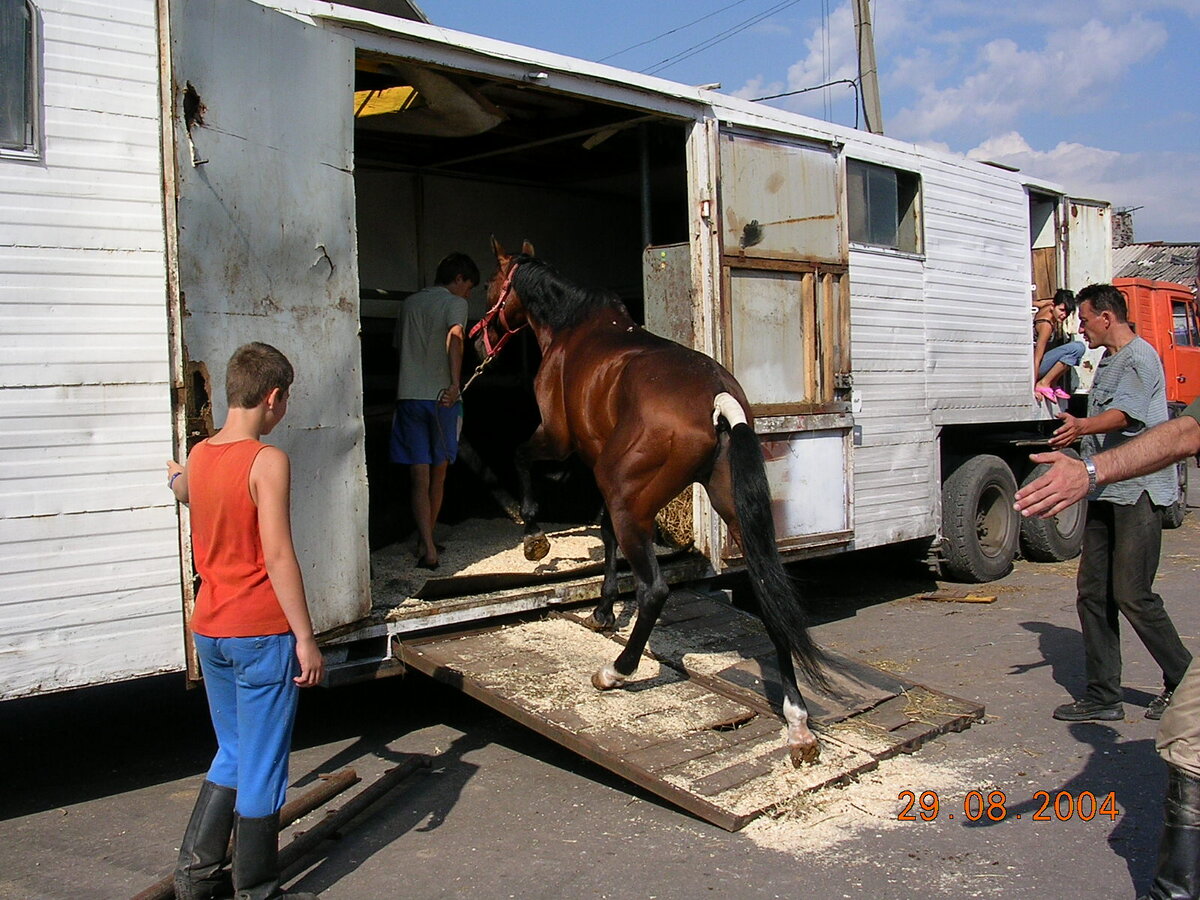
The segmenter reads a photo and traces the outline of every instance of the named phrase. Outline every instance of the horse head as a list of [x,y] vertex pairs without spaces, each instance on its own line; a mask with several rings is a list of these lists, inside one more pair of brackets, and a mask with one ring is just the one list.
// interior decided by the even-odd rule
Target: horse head
[[[528,324],[528,316],[519,296],[513,286],[513,276],[516,270],[516,254],[509,254],[493,235],[490,242],[497,262],[497,268],[487,284],[488,311],[480,321],[472,328],[469,336],[475,340],[476,349],[481,358],[487,359],[495,356],[511,336]],[[528,256],[535,256],[533,246],[527,239],[522,246],[521,253]]]

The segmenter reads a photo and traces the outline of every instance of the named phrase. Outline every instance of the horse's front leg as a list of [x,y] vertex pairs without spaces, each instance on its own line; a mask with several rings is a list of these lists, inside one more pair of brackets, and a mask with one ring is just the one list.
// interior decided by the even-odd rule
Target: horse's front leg
[[617,573],[617,543],[610,514],[605,504],[600,521],[600,529],[604,550],[605,567],[600,602],[584,624],[595,631],[610,631],[615,626],[614,605],[619,595]]
[[638,611],[628,642],[613,664],[604,666],[592,675],[592,685],[599,690],[606,690],[622,686],[636,670],[648,640],[649,635],[657,621],[669,592],[669,588],[661,573],[653,546],[653,517],[648,527],[624,526],[618,520],[615,524],[618,532],[625,535],[621,547],[636,579]]
[[534,561],[542,559],[549,553],[550,542],[537,521],[538,505],[534,496],[532,482],[532,463],[537,461],[562,458],[564,454],[558,453],[552,448],[550,439],[543,426],[539,426],[530,439],[516,450],[514,460],[521,491],[520,513],[524,524],[523,549],[526,560]]

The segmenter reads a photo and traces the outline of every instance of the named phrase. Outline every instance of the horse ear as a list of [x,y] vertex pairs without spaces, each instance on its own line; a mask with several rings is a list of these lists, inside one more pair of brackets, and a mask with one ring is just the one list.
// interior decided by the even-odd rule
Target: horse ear
[[493,234],[491,237],[491,248],[497,260],[501,260],[508,255],[501,244],[499,242]]
[[527,240],[524,239],[521,252],[526,255],[532,257],[536,255],[533,244]]

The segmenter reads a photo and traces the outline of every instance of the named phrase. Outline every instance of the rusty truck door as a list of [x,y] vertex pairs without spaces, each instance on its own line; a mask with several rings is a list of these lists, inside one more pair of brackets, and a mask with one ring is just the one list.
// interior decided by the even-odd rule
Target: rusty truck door
[[[714,142],[718,177],[715,272],[719,278],[717,312],[711,319],[714,353],[738,378],[750,399],[767,462],[776,529],[781,551],[846,542],[852,537],[852,418],[849,401],[850,373],[848,242],[844,225],[841,163],[836,149],[828,144],[720,131]],[[722,532],[721,557],[734,558],[737,549]]]
[[[363,617],[370,607],[366,530],[367,502],[362,411],[352,155],[353,48],[351,42],[246,0],[171,0],[164,14],[164,131],[177,449],[180,454],[224,421],[224,366],[233,349],[248,341],[263,341],[281,349],[297,368],[288,415],[269,440],[291,454],[293,474],[292,527],[316,629],[321,632]],[[182,527],[186,604],[190,606],[192,577],[185,512]]]

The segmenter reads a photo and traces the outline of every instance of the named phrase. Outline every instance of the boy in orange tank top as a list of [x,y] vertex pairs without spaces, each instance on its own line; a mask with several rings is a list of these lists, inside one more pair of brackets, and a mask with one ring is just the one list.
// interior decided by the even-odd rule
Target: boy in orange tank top
[[175,881],[176,896],[182,900],[205,900],[228,895],[229,878],[222,870],[230,834],[234,833],[232,880],[237,900],[316,896],[281,893],[278,860],[278,816],[286,794],[288,758],[299,688],[319,684],[325,669],[314,635],[290,530],[290,463],[286,452],[261,442],[284,417],[294,373],[288,359],[274,347],[256,342],[237,349],[228,363],[226,382],[228,413],[224,427],[192,449],[185,468],[170,460],[168,483],[179,502],[189,505],[195,566],[202,579],[191,623],[219,747],[198,798],[181,846]]

